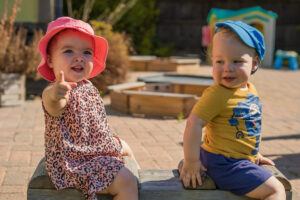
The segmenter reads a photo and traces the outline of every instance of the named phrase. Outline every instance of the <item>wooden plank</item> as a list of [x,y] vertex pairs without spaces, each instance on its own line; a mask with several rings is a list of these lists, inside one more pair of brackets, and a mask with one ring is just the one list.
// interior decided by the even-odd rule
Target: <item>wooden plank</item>
[[[74,189],[65,189],[61,190],[51,189],[28,189],[27,196],[27,200],[85,200],[85,198],[83,194],[80,190]],[[108,194],[97,194],[97,198],[100,200],[113,200],[113,196],[112,196]]]
[[110,104],[113,109],[123,113],[128,114],[129,112],[129,97],[128,95],[118,91],[111,91],[110,94],[111,103]]
[[140,178],[140,188],[139,195],[140,199],[147,200],[163,200],[167,199],[178,200],[222,200],[226,199],[237,200],[248,200],[252,198],[249,198],[235,195],[229,192],[220,190],[205,189],[199,190],[187,190],[183,188],[183,185],[179,179],[179,175],[177,170],[142,170],[139,172]]
[[180,97],[165,96],[161,96],[139,95],[131,95],[129,99],[129,107],[130,113],[139,114],[143,114],[151,116],[167,116],[176,117],[183,114],[184,110],[184,100],[182,99],[189,98],[196,98],[194,97],[186,97],[178,96]]
[[188,65],[177,65],[176,72],[181,73],[190,73],[197,72],[199,69],[200,65],[196,64],[190,64]]
[[142,88],[147,84],[143,82],[129,82],[131,83],[127,83],[112,85],[108,86],[108,89],[111,90],[119,90],[117,91],[124,90],[141,90],[141,88]]
[[179,98],[193,98],[197,96],[188,94],[170,93],[159,92],[145,91],[135,91],[129,90],[126,90],[122,91],[122,93],[134,96],[153,96],[162,97]]
[[173,88],[173,92],[176,93],[189,94],[198,95],[196,96],[201,96],[204,90],[210,86],[211,85],[200,85],[188,84],[176,83],[172,83]]
[[130,69],[136,71],[147,71],[148,67],[148,63],[144,61],[130,61]]
[[155,61],[150,63],[149,62],[148,69],[150,71],[176,71],[177,65],[176,63],[172,63],[160,61]]
[[163,190],[163,188],[160,189],[162,190],[143,189],[139,191],[139,199],[144,200],[254,200],[254,199],[242,196],[238,196],[231,193],[227,191],[217,190],[182,190],[178,191],[174,190]]

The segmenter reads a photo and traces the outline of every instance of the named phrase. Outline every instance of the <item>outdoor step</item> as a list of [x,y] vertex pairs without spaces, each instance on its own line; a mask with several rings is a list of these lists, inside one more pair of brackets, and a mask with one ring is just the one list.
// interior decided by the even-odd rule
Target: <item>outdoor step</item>
[[[144,200],[164,200],[168,199],[173,200],[222,200],[226,199],[231,200],[250,200],[251,198],[235,195],[232,193],[227,191],[217,190],[215,185],[211,178],[204,173],[200,174],[203,181],[203,185],[196,188],[198,189],[185,189],[182,183],[179,179],[179,174],[177,169],[169,170],[138,170],[137,163],[131,158],[125,156],[125,166],[138,178],[139,190],[139,199]],[[84,197],[81,191],[71,188],[58,191],[55,188],[45,170],[45,159],[43,158],[37,167],[28,185],[27,198],[29,200],[41,200],[39,199],[48,200],[84,200]],[[274,166],[269,166],[265,168],[277,177],[280,176],[282,180],[287,182],[285,184],[287,196],[287,200],[292,200],[292,192],[290,183]],[[97,197],[102,200],[112,200],[112,195],[102,195],[98,194]],[[182,160],[179,164],[180,169],[182,165]]]

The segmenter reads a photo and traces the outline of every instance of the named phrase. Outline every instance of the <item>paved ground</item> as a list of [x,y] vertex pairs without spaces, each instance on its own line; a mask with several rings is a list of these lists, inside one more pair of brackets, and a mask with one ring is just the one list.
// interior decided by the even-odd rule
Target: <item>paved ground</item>
[[[300,71],[293,72],[285,70],[277,71],[265,69],[260,69],[253,78],[253,80],[262,98],[263,110],[263,132],[264,136],[261,147],[261,153],[272,159],[283,174],[289,178],[292,183],[295,192],[300,193],[300,77]],[[21,200],[26,199],[26,194],[27,184],[37,164],[44,154],[43,141],[44,122],[40,99],[36,99],[31,101],[26,101],[22,106],[14,107],[0,107],[0,200],[8,199],[11,200]],[[146,118],[139,116],[130,116],[118,113],[110,109],[109,104],[109,96],[104,97],[111,127],[120,137],[127,141],[132,148],[139,163],[142,169],[159,169],[176,168],[178,161],[183,158],[182,145],[182,137],[185,125],[185,120],[153,118]],[[211,74],[211,68],[207,67],[201,67],[200,74]],[[131,73],[128,80],[133,80],[138,76],[145,73]],[[300,200],[300,196],[295,195],[293,199]]]

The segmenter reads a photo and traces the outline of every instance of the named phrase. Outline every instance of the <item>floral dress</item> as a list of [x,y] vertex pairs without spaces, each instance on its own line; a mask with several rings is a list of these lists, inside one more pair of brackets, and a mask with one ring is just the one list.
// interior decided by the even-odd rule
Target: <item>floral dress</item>
[[88,200],[96,200],[96,192],[103,190],[111,184],[119,171],[124,165],[124,161],[122,155],[122,148],[121,143],[118,137],[111,134],[107,120],[103,102],[97,89],[93,86],[91,82],[85,80],[78,83],[76,87],[69,92],[69,99],[63,113],[57,117],[50,116],[43,106],[45,117],[45,167],[53,183],[58,190],[70,187],[74,187],[82,190]]

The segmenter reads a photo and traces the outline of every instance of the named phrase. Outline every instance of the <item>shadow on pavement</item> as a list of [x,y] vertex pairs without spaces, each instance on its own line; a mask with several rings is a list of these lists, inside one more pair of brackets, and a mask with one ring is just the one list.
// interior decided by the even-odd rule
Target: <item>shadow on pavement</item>
[[288,139],[300,139],[300,134],[291,134],[291,135],[275,136],[263,137],[262,140],[264,141],[273,140]]

